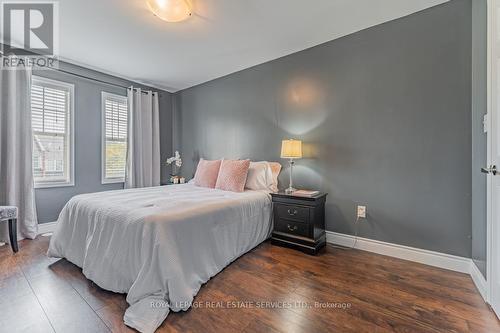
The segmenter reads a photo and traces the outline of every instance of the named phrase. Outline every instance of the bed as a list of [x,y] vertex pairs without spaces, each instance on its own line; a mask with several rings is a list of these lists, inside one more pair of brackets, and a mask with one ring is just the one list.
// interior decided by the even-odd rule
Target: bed
[[142,332],[154,332],[162,323],[170,311],[187,310],[202,285],[233,261],[268,238],[271,232],[271,198],[267,191],[247,191],[237,193],[199,187],[192,184],[183,184],[147,188],[100,192],[75,196],[64,207],[59,217],[56,230],[51,239],[48,251],[48,256],[66,259],[82,268],[84,275],[102,288],[120,293],[126,293],[129,306],[124,315],[125,324]]

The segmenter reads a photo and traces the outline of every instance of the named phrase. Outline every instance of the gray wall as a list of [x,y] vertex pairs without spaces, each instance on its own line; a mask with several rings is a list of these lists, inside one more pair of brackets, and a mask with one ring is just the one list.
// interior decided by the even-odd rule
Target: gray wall
[[[75,186],[67,187],[36,189],[36,203],[39,223],[51,222],[57,220],[60,211],[67,201],[73,196],[78,194],[123,188],[123,184],[101,184],[101,92],[105,91],[126,96],[126,89],[109,85],[63,73],[50,70],[39,71],[33,74],[74,84],[75,88],[75,119],[74,123],[75,147]],[[172,137],[171,128],[172,120],[171,93],[159,91],[160,105],[161,147],[161,160],[163,161],[172,153]],[[61,68],[93,78],[126,86],[134,83],[67,63],[62,63]],[[162,179],[167,179],[168,173],[167,168],[162,166]],[[139,84],[133,85],[138,87],[147,88]],[[148,88],[154,90],[158,92],[158,89]]]
[[487,0],[473,0],[472,5],[472,98],[472,258],[483,275],[486,277],[487,224],[486,215],[486,176],[480,172],[480,168],[485,166],[487,161],[487,137],[483,130],[483,115],[487,113],[487,11]]
[[[327,204],[327,230],[355,234],[355,205],[367,205],[368,219],[359,224],[359,235],[365,237],[468,257],[471,257],[471,59],[471,0],[455,0],[445,4],[338,39],[304,51],[227,76],[177,93],[174,120],[181,130],[174,133],[174,146],[181,149],[185,162],[182,173],[192,177],[198,158],[247,158],[279,161],[280,143],[283,138],[293,137],[304,140],[306,157],[298,161],[294,177],[297,187],[320,189],[329,193]],[[282,187],[287,185],[288,168],[280,176]]]

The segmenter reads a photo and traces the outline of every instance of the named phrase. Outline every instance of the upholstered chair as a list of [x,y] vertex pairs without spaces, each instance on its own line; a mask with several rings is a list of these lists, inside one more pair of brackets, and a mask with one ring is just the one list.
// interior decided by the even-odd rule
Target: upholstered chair
[[18,208],[14,206],[0,206],[0,222],[8,221],[9,236],[11,247],[14,252],[18,252],[17,233],[17,226]]

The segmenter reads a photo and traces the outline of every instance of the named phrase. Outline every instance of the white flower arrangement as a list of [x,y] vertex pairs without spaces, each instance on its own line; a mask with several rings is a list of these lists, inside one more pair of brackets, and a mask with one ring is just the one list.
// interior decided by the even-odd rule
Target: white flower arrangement
[[179,168],[182,166],[182,160],[179,152],[177,151],[176,150],[174,156],[167,159],[166,161],[167,165],[171,165],[171,164],[175,163],[175,166]]

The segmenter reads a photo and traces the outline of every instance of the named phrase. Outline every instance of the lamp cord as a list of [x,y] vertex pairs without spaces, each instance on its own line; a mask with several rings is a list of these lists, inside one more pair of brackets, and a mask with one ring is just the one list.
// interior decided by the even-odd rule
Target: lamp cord
[[342,249],[346,249],[350,250],[355,249],[356,244],[357,244],[359,228],[359,223],[360,217],[358,216],[355,220],[354,222],[355,226],[355,230],[354,241],[353,245],[350,247],[343,246],[337,245],[332,245],[332,247]]
[[350,249],[355,249],[356,244],[357,244],[359,228],[359,223],[360,217],[358,216],[355,221],[354,223],[355,225],[355,237],[353,245]]

